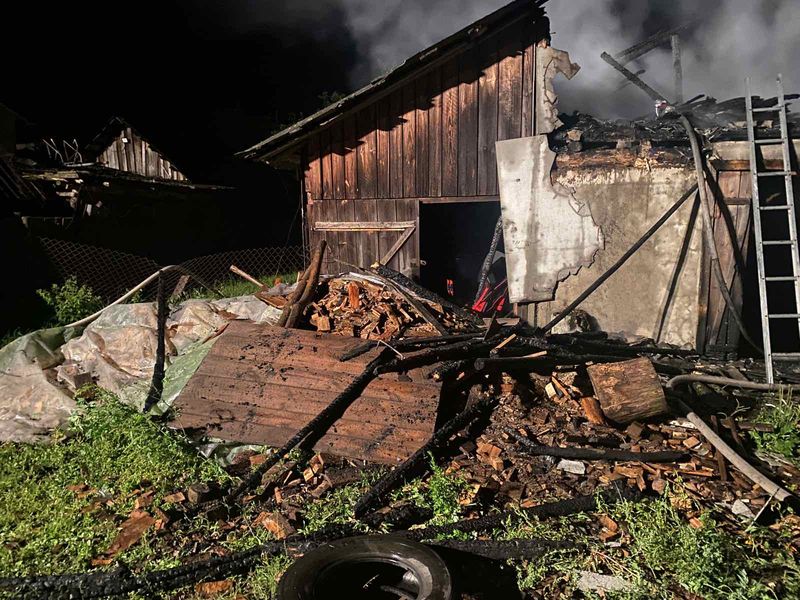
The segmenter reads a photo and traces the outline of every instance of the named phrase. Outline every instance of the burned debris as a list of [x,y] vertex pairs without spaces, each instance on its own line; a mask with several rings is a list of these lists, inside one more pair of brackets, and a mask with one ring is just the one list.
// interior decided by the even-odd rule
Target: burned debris
[[[246,151],[248,158],[301,167],[303,217],[310,250],[305,270],[271,288],[234,264],[229,269],[258,288],[251,297],[260,317],[236,318],[232,307],[182,305],[171,317],[163,273],[159,273],[157,306],[150,313],[155,366],[145,371],[145,414],[161,404],[159,420],[225,461],[225,480],[184,484],[157,503],[145,484],[130,497],[135,509],[94,566],[106,566],[151,533],[170,550],[191,542],[197,559],[177,567],[0,579],[0,588],[27,597],[96,598],[208,585],[209,594],[230,591],[230,578],[250,573],[271,556],[285,560],[273,582],[279,600],[310,598],[332,585],[348,585],[351,597],[424,598],[493,597],[485,585],[506,568],[566,555],[587,557],[569,582],[551,579],[553,595],[662,591],[689,600],[709,591],[667,581],[669,570],[649,568],[646,574],[620,567],[620,560],[639,560],[634,512],[656,506],[687,531],[745,539],[755,529],[789,557],[800,553],[800,525],[791,510],[800,478],[797,457],[765,450],[761,435],[782,435],[785,423],[765,423],[765,405],[788,401],[800,374],[789,362],[800,355],[800,329],[775,327],[774,321],[800,322],[800,261],[794,200],[796,122],[780,80],[775,98],[746,97],[723,102],[702,96],[684,102],[679,27],[615,55],[602,53],[608,65],[656,102],[656,114],[627,122],[605,122],[586,115],[559,115],[553,77],[579,75],[567,53],[551,47],[543,2],[515,2],[408,62],[379,81]],[[667,42],[673,52],[674,102],[648,84],[630,62]],[[92,328],[93,314],[82,337],[53,350],[71,358],[56,371],[75,388],[101,375],[78,364],[76,346],[112,347]],[[202,347],[168,397],[167,354],[189,334]],[[758,572],[770,594],[789,597],[793,584],[773,570]],[[477,557],[493,574],[467,584],[466,556]],[[583,533],[573,541],[547,527],[563,517]],[[258,531],[251,548],[227,543],[246,530]],[[479,243],[449,234],[455,228],[485,232]],[[197,523],[216,524],[211,541],[198,533]],[[748,576],[744,567],[715,590]],[[770,246],[790,250],[783,258],[769,252]],[[781,295],[766,284],[790,284]]]

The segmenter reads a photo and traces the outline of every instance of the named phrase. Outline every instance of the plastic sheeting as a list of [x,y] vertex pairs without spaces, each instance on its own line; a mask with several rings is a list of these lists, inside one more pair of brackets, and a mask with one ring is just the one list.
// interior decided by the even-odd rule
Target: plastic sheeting
[[49,432],[64,423],[75,408],[75,403],[69,394],[56,384],[54,375],[50,369],[64,360],[59,348],[78,332],[72,329],[56,328],[34,332],[21,337],[0,349],[0,440],[11,440],[31,443],[46,440]]
[[[0,441],[34,442],[44,440],[50,431],[65,424],[75,407],[71,392],[86,382],[92,381],[118,395],[122,401],[141,408],[148,392],[155,362],[157,343],[156,306],[150,303],[116,305],[108,308],[77,337],[80,332],[63,328],[38,331],[18,339],[0,350]],[[206,355],[218,333],[233,319],[246,319],[261,323],[276,324],[281,312],[251,296],[212,301],[192,300],[182,303],[170,314],[167,323],[165,388],[162,398],[153,410],[159,413],[165,412]]]

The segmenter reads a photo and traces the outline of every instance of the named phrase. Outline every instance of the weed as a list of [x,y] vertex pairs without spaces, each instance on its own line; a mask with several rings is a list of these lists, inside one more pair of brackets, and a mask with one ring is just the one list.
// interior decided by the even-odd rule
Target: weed
[[[669,582],[674,582],[675,586],[709,600],[720,599],[767,599],[778,598],[773,590],[775,583],[764,583],[768,578],[768,562],[759,558],[740,540],[736,540],[719,527],[708,512],[700,516],[701,527],[692,527],[672,505],[666,496],[650,502],[620,502],[611,509],[614,518],[624,523],[630,536],[629,557],[620,563],[625,571],[625,576],[635,584],[635,591],[625,594],[629,598],[674,598],[674,590],[669,589]],[[793,559],[784,555],[776,548],[768,548],[773,559],[781,557],[792,578],[797,577],[797,566]]]
[[103,299],[96,295],[90,287],[83,285],[79,285],[75,277],[70,277],[61,285],[53,284],[49,290],[41,289],[35,291],[53,311],[57,325],[66,325],[79,320],[100,310],[104,305]]
[[[229,298],[250,295],[260,290],[260,288],[254,284],[241,278],[235,278],[231,277],[214,283],[212,287],[224,298]],[[285,283],[293,283],[296,279],[296,273],[272,275],[263,275],[255,278],[260,281],[268,288],[273,287],[278,279]],[[193,289],[187,294],[182,296],[179,301],[187,299],[216,299],[216,295],[212,292],[204,287],[198,287]]]
[[[190,482],[200,480],[224,480],[227,476],[215,463],[201,459],[187,441],[119,402],[112,394],[93,387],[81,389],[77,396],[81,409],[72,420],[70,431],[51,445],[0,444],[0,574],[5,576],[76,571],[87,567],[90,559],[106,549],[116,534],[116,522],[127,517],[133,507],[135,490],[145,486],[155,491],[155,505],[159,506],[164,495]],[[133,553],[147,552],[146,544]]]
[[420,478],[403,487],[394,497],[395,500],[405,498],[424,508],[430,509],[434,515],[430,523],[436,525],[451,523],[457,521],[461,510],[460,499],[467,487],[467,483],[462,477],[447,472],[437,465],[431,454],[430,459],[431,475],[426,479]]
[[760,450],[778,454],[800,465],[800,406],[800,404],[794,401],[790,389],[788,393],[781,392],[774,403],[764,405],[757,415],[756,420],[773,426],[773,432],[759,432],[754,430],[750,432],[751,437]]

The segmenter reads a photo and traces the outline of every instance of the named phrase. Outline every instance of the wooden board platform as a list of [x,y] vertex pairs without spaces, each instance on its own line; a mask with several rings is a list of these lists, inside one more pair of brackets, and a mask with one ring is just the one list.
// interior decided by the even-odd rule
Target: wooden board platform
[[[237,442],[280,446],[331,402],[365,367],[379,353],[377,349],[343,364],[338,359],[343,353],[361,344],[362,340],[293,329],[289,330],[245,321],[233,321],[222,334],[174,403],[177,415],[171,426],[179,428],[203,430],[211,437]],[[441,385],[424,377],[420,370],[408,373],[410,379],[394,374],[382,375],[369,385],[363,395],[350,406],[343,416],[315,446],[316,450],[344,456],[391,464],[405,459],[420,447],[434,431],[441,394]]]

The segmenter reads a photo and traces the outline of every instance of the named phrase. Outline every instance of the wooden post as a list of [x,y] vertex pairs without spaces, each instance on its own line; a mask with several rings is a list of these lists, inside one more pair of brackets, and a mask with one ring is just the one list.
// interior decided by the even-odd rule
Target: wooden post
[[587,371],[594,388],[595,394],[606,417],[620,424],[624,424],[664,414],[669,411],[662,385],[650,360],[643,357],[624,362],[600,364],[587,367]]

